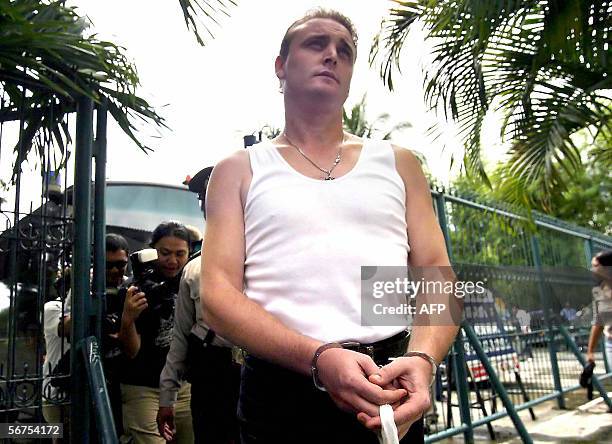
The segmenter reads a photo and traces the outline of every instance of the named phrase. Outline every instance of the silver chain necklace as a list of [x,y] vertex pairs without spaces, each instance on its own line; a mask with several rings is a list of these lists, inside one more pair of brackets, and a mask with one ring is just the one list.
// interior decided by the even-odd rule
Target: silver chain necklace
[[284,131],[283,134],[291,146],[292,146],[311,164],[320,171],[327,175],[321,179],[326,180],[333,180],[336,178],[331,176],[332,172],[341,161],[342,153],[342,146],[345,142],[346,138],[343,134],[343,139],[339,147],[337,155],[331,168],[327,169],[322,168],[306,155],[304,151],[291,141]]

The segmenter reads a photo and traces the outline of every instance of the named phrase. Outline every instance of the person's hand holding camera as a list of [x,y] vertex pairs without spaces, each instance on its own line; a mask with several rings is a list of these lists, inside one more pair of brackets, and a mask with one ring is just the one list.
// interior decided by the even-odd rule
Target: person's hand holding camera
[[134,286],[128,288],[124,304],[123,313],[124,318],[131,321],[135,321],[140,315],[148,306],[146,297],[144,292],[140,292],[138,288]]

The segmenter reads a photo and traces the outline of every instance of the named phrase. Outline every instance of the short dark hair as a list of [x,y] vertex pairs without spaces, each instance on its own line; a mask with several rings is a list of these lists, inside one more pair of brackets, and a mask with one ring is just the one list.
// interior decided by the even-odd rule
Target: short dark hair
[[188,229],[181,223],[177,221],[164,221],[157,226],[152,233],[150,243],[149,241],[149,246],[153,248],[156,243],[161,239],[169,236],[173,236],[186,241],[189,247],[191,239]]
[[605,249],[605,250],[598,252],[595,256],[598,260],[601,266],[611,266],[612,264],[612,249]]
[[310,20],[320,18],[333,20],[345,27],[349,31],[356,49],[357,46],[358,36],[355,28],[352,22],[349,18],[337,11],[323,8],[317,8],[307,12],[304,16],[294,22],[288,27],[281,43],[279,55],[284,60],[287,58],[290,46],[294,33],[295,28],[305,23]]
[[118,234],[112,233],[108,233],[105,238],[106,250],[108,252],[115,252],[120,250],[124,250],[129,255],[129,248],[127,240],[122,236]]

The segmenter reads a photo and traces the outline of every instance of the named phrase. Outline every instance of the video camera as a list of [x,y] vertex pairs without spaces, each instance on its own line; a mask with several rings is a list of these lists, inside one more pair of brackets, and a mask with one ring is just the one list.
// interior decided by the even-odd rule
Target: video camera
[[156,272],[157,250],[153,249],[144,249],[130,254],[130,260],[133,272],[133,285],[138,287],[139,291],[145,293],[149,309],[153,311],[159,311],[161,317],[166,318],[171,317],[174,307],[174,298],[175,290],[172,283],[164,279],[160,280],[160,275]]

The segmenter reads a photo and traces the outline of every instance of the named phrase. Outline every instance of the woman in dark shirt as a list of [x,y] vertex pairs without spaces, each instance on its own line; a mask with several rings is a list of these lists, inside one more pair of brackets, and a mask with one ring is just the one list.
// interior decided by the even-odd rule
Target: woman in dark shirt
[[[134,283],[127,290],[124,303],[119,336],[127,362],[121,377],[121,386],[123,410],[123,424],[125,433],[132,437],[134,443],[165,443],[164,439],[159,435],[156,422],[159,400],[159,380],[170,345],[172,334],[174,307],[181,272],[188,259],[190,238],[187,229],[179,222],[162,222],[153,232],[150,246],[156,250],[158,259],[154,262],[152,274],[143,279],[135,269]],[[176,443],[193,442],[193,435],[189,405],[189,387],[186,383],[179,391],[176,407]]]

